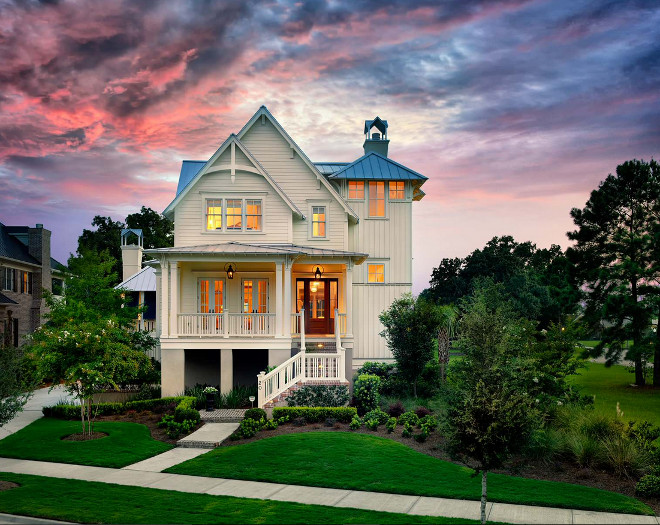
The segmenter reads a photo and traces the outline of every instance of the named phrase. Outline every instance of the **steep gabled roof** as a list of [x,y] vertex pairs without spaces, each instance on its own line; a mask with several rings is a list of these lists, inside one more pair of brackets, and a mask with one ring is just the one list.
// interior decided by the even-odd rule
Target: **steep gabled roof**
[[[3,257],[31,264],[40,266],[39,261],[31,255],[30,255],[27,247],[8,232],[24,228],[22,227],[6,227],[4,224],[0,223],[0,257]],[[27,233],[27,227],[24,227],[26,235]]]
[[275,118],[263,104],[249,121],[245,124],[238,134],[238,139],[242,138],[257,120],[262,116],[269,119],[269,120],[290,146],[317,177],[317,178],[326,188],[342,207],[356,222],[359,221],[359,217],[356,213],[344,200],[335,189],[322,174],[318,168],[311,161],[302,150],[288,134]]
[[329,179],[372,180],[396,180],[427,181],[426,177],[394,161],[375,152],[370,152],[344,167],[333,174],[328,176]]
[[199,171],[203,168],[207,161],[183,160],[176,193],[176,196],[178,196],[188,184],[192,181]]
[[[282,189],[255,158],[247,148],[238,138],[235,134],[231,134],[223,143],[209,160],[205,162],[193,175],[193,172],[197,168],[196,164],[202,161],[184,161],[187,165],[182,167],[176,198],[167,206],[162,215],[169,217],[175,207],[205,173],[235,169],[247,171],[262,175],[295,214],[304,219],[304,215],[299,209]],[[219,167],[212,167],[215,162],[230,146],[238,147],[253,164],[255,168],[248,166],[223,165]]]

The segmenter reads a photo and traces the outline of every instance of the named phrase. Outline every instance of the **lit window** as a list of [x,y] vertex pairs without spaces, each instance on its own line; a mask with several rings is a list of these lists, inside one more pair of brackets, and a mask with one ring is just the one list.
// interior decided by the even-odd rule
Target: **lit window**
[[323,206],[314,206],[312,209],[312,237],[326,237],[326,208]]
[[32,273],[27,271],[20,271],[19,274],[20,279],[21,293],[26,294],[32,294]]
[[364,199],[364,181],[349,181],[348,186],[348,199]]
[[368,283],[384,283],[384,264],[368,264]]
[[376,181],[374,182],[369,182],[369,217],[385,217],[385,183],[381,181]]
[[207,230],[218,230],[222,229],[222,199],[208,199],[207,202]]
[[227,230],[242,230],[242,199],[227,199],[226,204],[226,226]]
[[405,183],[402,181],[393,181],[389,183],[389,200],[400,200],[405,199]]
[[260,231],[262,228],[262,200],[246,200],[246,229],[249,231]]

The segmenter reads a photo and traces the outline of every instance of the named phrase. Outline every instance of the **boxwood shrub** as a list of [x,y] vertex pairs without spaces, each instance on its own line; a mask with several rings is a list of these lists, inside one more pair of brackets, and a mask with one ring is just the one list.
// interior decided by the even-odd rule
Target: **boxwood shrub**
[[[141,411],[144,410],[156,411],[164,409],[171,405],[177,406],[186,396],[179,396],[177,397],[169,397],[145,400],[130,401],[122,403],[100,403],[95,406],[95,410],[98,409],[98,415],[109,415],[122,414],[129,410]],[[71,405],[59,404],[52,406],[43,408],[42,411],[45,417],[49,417],[68,420],[76,420],[80,419],[80,405]]]
[[355,407],[274,407],[272,417],[276,420],[285,417],[291,420],[298,418],[302,418],[308,423],[322,422],[329,418],[333,418],[343,423],[350,423],[353,417],[358,414]]
[[348,402],[350,398],[348,386],[344,385],[307,385],[295,391],[286,399],[289,406],[327,407],[338,407],[345,406]]
[[183,398],[176,407],[174,414],[175,421],[180,422],[188,420],[195,421],[195,423],[199,423],[201,418],[199,412],[194,408],[196,404],[196,398],[192,397],[183,397]]

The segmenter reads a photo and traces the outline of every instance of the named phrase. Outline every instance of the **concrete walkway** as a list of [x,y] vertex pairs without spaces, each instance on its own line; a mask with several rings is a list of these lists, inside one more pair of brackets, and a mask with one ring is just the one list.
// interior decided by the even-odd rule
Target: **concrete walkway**
[[[30,474],[58,478],[73,479],[203,494],[217,495],[353,508],[418,515],[453,517],[479,520],[479,501],[473,501],[324,488],[163,473],[159,471],[161,465],[153,464],[154,472],[143,467],[147,460],[121,469],[116,469],[4,458],[0,458],[0,472]],[[660,525],[660,520],[656,517],[495,503],[487,503],[488,520],[518,524],[589,524],[593,523],[610,524],[639,524]],[[135,468],[142,463],[142,469]]]
[[239,423],[213,423],[205,422],[198,430],[183,438],[177,442],[177,447],[183,447],[207,449],[211,449],[216,447],[227,438],[239,427]]

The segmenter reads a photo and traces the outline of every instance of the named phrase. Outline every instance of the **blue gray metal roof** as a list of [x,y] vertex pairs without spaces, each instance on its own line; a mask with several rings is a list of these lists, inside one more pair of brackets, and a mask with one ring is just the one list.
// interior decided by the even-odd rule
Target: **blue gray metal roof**
[[181,192],[193,179],[206,163],[206,161],[183,160],[180,175],[177,188],[176,195],[178,196]]
[[397,180],[426,181],[426,177],[388,158],[374,152],[370,152],[357,160],[341,169],[328,177],[330,179],[374,180]]
[[123,289],[131,291],[156,291],[156,281],[155,270],[153,267],[147,266],[115,287],[117,289]]
[[323,175],[327,176],[335,173],[340,170],[344,167],[350,163],[347,162],[315,162],[314,165]]
[[376,118],[372,120],[365,120],[364,133],[367,134],[371,127],[375,126],[381,133],[385,134],[388,127],[387,120],[383,120],[376,116]]

